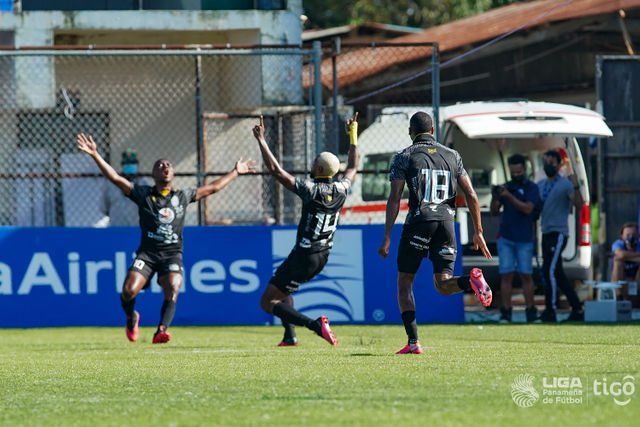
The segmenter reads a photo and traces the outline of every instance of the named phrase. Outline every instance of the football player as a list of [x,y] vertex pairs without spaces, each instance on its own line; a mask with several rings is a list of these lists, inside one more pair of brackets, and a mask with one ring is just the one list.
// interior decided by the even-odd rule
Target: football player
[[357,147],[357,114],[347,122],[347,129],[350,139],[347,168],[342,179],[334,180],[340,165],[338,158],[330,152],[322,152],[314,160],[311,173],[312,179],[295,178],[282,168],[270,150],[265,139],[263,117],[253,129],[253,134],[258,142],[265,165],[270,174],[287,189],[293,192],[302,199],[302,211],[295,244],[287,259],[281,264],[269,282],[261,298],[261,306],[264,311],[280,318],[285,329],[284,337],[279,346],[297,346],[297,340],[294,325],[307,327],[332,345],[337,345],[337,340],[329,325],[329,319],[324,315],[316,319],[312,319],[294,309],[292,294],[296,292],[300,285],[309,281],[321,272],[328,260],[341,209],[357,173],[358,152]]
[[137,293],[149,286],[151,277],[158,273],[158,282],[164,293],[164,299],[160,313],[160,320],[152,341],[155,344],[168,342],[171,338],[168,329],[175,314],[177,298],[183,282],[183,231],[186,209],[189,204],[222,190],[238,176],[255,172],[255,161],[238,159],[232,171],[207,185],[182,189],[175,189],[172,184],[174,176],[174,167],[167,159],[159,159],[154,163],[152,174],[155,185],[151,186],[134,184],[116,172],[114,168],[105,161],[99,153],[95,142],[91,135],[81,134],[77,135],[77,147],[92,158],[104,176],[122,191],[124,195],[133,201],[138,207],[141,241],[124,283],[121,296],[121,303],[127,319],[125,330],[127,338],[133,342],[138,341],[140,314],[134,310]]
[[433,136],[433,119],[426,112],[418,112],[410,118],[409,134],[412,144],[394,156],[390,168],[391,188],[386,211],[385,234],[379,253],[384,259],[388,256],[392,229],[398,214],[405,183],[409,190],[409,210],[404,224],[397,257],[398,276],[397,283],[397,296],[403,322],[409,343],[396,354],[422,354],[423,350],[418,339],[415,302],[412,289],[416,273],[424,257],[429,257],[433,265],[435,287],[440,294],[448,295],[472,289],[484,307],[491,305],[492,293],[480,269],[474,268],[469,276],[453,277],[453,269],[457,253],[454,226],[456,190],[458,186],[463,190],[474,226],[473,245],[475,250],[480,250],[487,259],[492,258],[483,237],[479,202],[458,152],[438,143]]

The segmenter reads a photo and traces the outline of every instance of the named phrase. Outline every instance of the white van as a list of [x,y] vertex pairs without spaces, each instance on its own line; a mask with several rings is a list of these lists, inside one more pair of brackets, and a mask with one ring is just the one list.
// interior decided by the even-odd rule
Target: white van
[[[577,215],[574,208],[570,218],[570,236],[563,254],[567,274],[571,280],[583,280],[591,277],[591,252],[589,188],[584,164],[576,137],[611,137],[612,133],[600,115],[588,109],[567,105],[539,102],[518,101],[514,102],[475,102],[458,104],[440,108],[441,142],[459,151],[480,200],[484,233],[491,252],[497,254],[496,245],[499,217],[490,216],[491,186],[505,183],[509,178],[507,157],[518,152],[528,158],[528,175],[536,182],[544,177],[542,166],[542,154],[549,149],[557,149],[564,158],[568,158],[578,178],[585,204]],[[409,117],[417,111],[431,112],[431,107],[392,107],[383,109],[381,115],[359,136],[361,156],[360,169],[387,171],[392,154],[411,144],[408,134]],[[364,174],[359,177],[345,206],[340,223],[383,223],[389,186],[387,174],[370,175]],[[482,268],[489,278],[497,278],[497,259],[487,260],[470,249],[470,238],[474,230],[463,197],[458,198],[457,220],[460,224],[460,238],[463,249],[463,264],[466,270],[476,266]],[[407,210],[407,203],[404,199],[398,221],[403,223]],[[541,265],[541,256],[537,262]]]

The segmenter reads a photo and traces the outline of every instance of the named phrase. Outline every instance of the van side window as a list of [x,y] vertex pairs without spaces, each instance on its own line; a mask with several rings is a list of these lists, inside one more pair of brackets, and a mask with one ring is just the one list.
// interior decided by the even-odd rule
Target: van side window
[[[365,173],[361,175],[362,183],[362,201],[387,201],[390,191],[390,183],[388,179],[388,172],[391,160],[395,153],[381,153],[365,155],[363,161],[363,169],[366,171],[376,171],[376,173]],[[405,187],[402,198],[408,198],[408,188]]]

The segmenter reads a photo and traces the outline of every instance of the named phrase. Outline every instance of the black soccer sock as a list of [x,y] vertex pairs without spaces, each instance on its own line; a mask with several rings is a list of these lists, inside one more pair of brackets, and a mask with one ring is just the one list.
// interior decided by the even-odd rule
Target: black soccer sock
[[296,336],[295,327],[293,324],[289,323],[283,321],[282,325],[284,328],[284,334],[283,341],[291,341],[295,340]]
[[283,323],[287,323],[300,326],[304,326],[313,331],[319,334],[321,333],[320,328],[320,324],[312,319],[300,313],[291,306],[285,303],[280,302],[273,306],[272,313],[283,321]]
[[161,318],[159,326],[162,325],[167,329],[170,325],[172,321],[175,314],[176,308],[176,301],[171,299],[169,300],[164,300],[161,309]]
[[461,290],[466,292],[471,290],[470,281],[470,276],[466,275],[465,276],[461,276],[457,278],[457,285]]
[[413,344],[418,341],[418,335],[416,317],[416,311],[405,311],[401,313],[401,314],[404,325],[408,338],[410,344]]
[[135,303],[135,298],[133,298],[129,300],[125,300],[125,299],[121,294],[121,305],[127,317],[128,318],[132,318],[134,313]]

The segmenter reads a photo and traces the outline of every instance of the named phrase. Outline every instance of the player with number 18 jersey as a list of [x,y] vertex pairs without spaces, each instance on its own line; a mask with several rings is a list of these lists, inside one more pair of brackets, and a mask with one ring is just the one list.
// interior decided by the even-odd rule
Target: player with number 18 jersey
[[454,276],[454,265],[457,253],[454,221],[456,210],[455,202],[458,186],[463,190],[475,230],[473,238],[474,248],[481,250],[487,259],[491,257],[483,237],[479,202],[458,152],[437,142],[433,135],[434,127],[432,118],[426,112],[419,112],[410,117],[409,134],[413,143],[395,155],[392,160],[389,173],[390,187],[389,199],[387,203],[384,240],[379,250],[380,256],[388,257],[392,230],[399,211],[400,203],[405,184],[409,191],[409,210],[404,224],[397,257],[398,275],[398,301],[409,342],[397,354],[421,354],[423,350],[418,340],[413,282],[423,259],[428,256],[433,265],[433,282],[439,293],[446,295],[473,290],[484,307],[491,304],[492,297],[491,290],[484,280],[481,269],[473,269],[470,276]]

